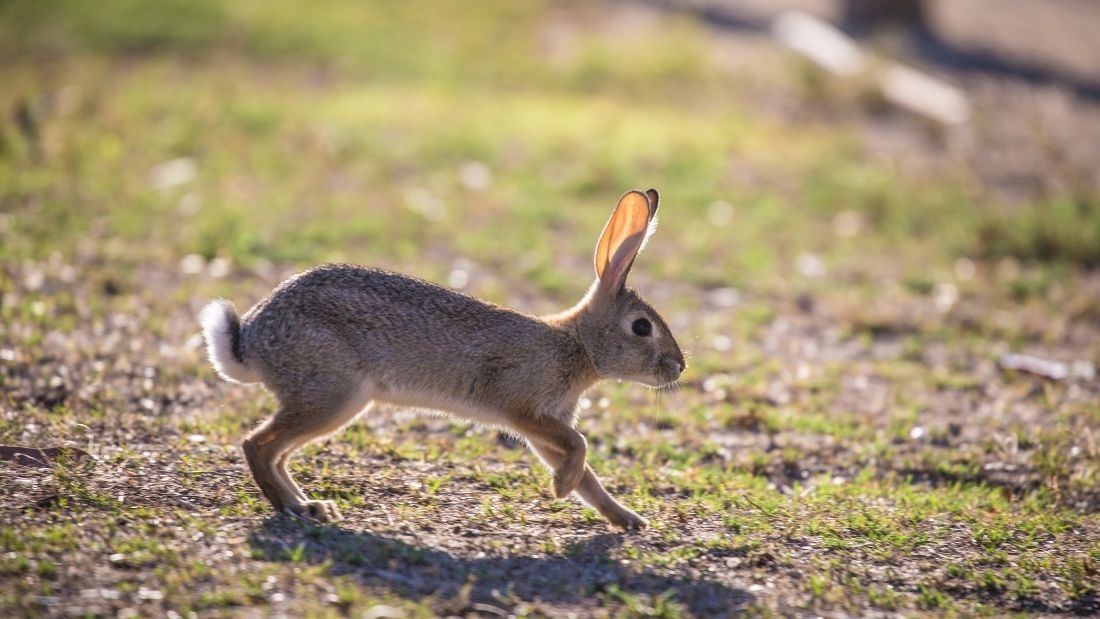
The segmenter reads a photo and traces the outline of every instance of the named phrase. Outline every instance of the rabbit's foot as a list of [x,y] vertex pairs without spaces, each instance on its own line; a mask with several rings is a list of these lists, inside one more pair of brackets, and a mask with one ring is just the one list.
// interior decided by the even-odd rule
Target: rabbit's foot
[[336,522],[342,520],[343,516],[334,501],[324,500],[311,500],[304,501],[294,506],[287,507],[286,511],[291,515],[306,520],[318,522]]
[[585,471],[585,467],[583,459],[578,466],[570,466],[568,462],[564,464],[555,471],[554,478],[554,493],[556,498],[561,499],[570,495],[580,484],[583,478]]
[[643,517],[631,510],[621,506],[616,506],[618,509],[603,514],[609,521],[612,525],[629,530],[640,530],[648,527],[648,521]]

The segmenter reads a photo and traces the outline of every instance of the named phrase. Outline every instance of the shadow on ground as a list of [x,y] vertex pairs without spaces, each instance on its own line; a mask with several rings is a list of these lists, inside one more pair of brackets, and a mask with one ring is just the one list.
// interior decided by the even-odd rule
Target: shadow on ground
[[685,606],[694,614],[708,616],[729,616],[752,605],[756,598],[746,591],[714,581],[662,575],[623,564],[609,555],[624,540],[621,534],[599,534],[568,545],[565,556],[489,556],[474,558],[457,557],[442,549],[416,545],[367,531],[356,531],[338,526],[321,527],[303,524],[281,515],[267,519],[248,539],[254,554],[272,561],[297,561],[312,564],[332,561],[332,574],[353,576],[364,585],[374,585],[415,601],[430,597],[456,606],[436,610],[462,614],[484,603],[499,608],[525,602],[583,606],[598,594],[645,596],[649,603],[664,598]]

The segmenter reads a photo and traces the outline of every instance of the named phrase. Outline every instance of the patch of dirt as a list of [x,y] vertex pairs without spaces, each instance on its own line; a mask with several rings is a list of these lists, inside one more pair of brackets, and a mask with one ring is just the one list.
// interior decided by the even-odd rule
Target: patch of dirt
[[[6,576],[0,587],[11,596],[48,581],[51,593],[34,595],[35,609],[49,615],[134,613],[158,614],[177,609],[180,600],[205,609],[250,606],[294,614],[326,604],[339,611],[341,583],[430,606],[438,615],[594,613],[599,607],[654,609],[668,599],[693,616],[726,616],[763,607],[778,612],[880,612],[864,598],[848,598],[839,606],[807,589],[807,580],[833,552],[802,527],[822,515],[812,503],[794,502],[796,513],[782,513],[735,495],[725,513],[692,512],[691,497],[668,472],[656,477],[647,514],[659,524],[643,533],[621,534],[585,516],[576,505],[524,494],[524,482],[505,482],[503,495],[484,480],[546,477],[508,441],[496,445],[490,430],[467,431],[488,447],[485,456],[454,460],[427,457],[429,450],[454,450],[459,439],[446,420],[383,413],[362,422],[374,437],[366,450],[344,436],[307,451],[295,467],[302,485],[356,501],[340,525],[315,527],[271,513],[249,478],[236,442],[267,410],[257,390],[219,383],[205,367],[192,310],[151,292],[183,289],[203,283],[149,265],[126,277],[109,310],[99,315],[87,305],[101,285],[77,265],[70,310],[85,317],[72,331],[43,331],[42,344],[34,351],[11,342],[39,327],[19,319],[7,324],[3,341],[3,444],[78,446],[96,457],[94,466],[41,469],[0,462],[1,512],[17,531],[37,531],[57,545],[27,555],[63,566],[57,577]],[[791,499],[806,495],[818,484],[846,485],[858,478],[912,484],[919,492],[960,485],[1000,490],[1011,505],[1041,490],[1080,515],[1096,514],[1097,492],[1071,481],[1095,467],[1099,450],[1088,429],[1050,413],[1089,406],[1100,398],[1095,380],[1055,384],[1003,373],[989,360],[936,341],[916,350],[904,344],[905,336],[954,319],[933,313],[928,300],[896,299],[866,341],[865,321],[834,300],[816,299],[811,310],[779,314],[744,345],[777,363],[772,383],[739,385],[720,374],[689,381],[680,392],[681,404],[734,412],[735,417],[682,426],[674,421],[631,426],[589,415],[593,448],[608,462],[610,490],[620,496],[631,489],[615,481],[615,467],[653,454],[617,445],[616,438],[667,436],[686,453],[705,453],[704,465],[733,474],[752,474]],[[913,526],[930,540],[904,557],[885,556],[856,540],[845,550],[848,574],[858,574],[861,588],[917,596],[919,584],[951,565],[977,561],[971,526],[942,515]],[[1070,600],[1053,578],[1025,597],[943,576],[957,604],[982,603],[1005,611],[1096,612],[1095,593]],[[770,425],[752,417],[756,402],[776,411],[808,411],[825,392],[829,408],[882,436],[880,448],[840,436]],[[1100,538],[1100,522],[1088,515],[1043,552],[1087,548]],[[1069,461],[1041,470],[1042,433],[1059,428],[1082,433],[1054,449],[1075,449]],[[759,511],[775,524],[741,543],[729,543],[730,519]],[[1094,324],[1056,348],[1061,355],[1096,355],[1100,332]],[[45,286],[59,285],[63,265],[7,265],[11,282],[34,280],[24,269],[45,269]],[[893,509],[881,499],[836,497],[834,507],[854,513]],[[274,281],[250,272],[229,274],[258,295]],[[908,402],[914,414],[899,429],[896,411]],[[845,367],[835,386],[823,378],[829,367]],[[1025,321],[1028,310],[1017,307],[1004,320]],[[959,384],[929,382],[928,375],[962,379]],[[17,300],[29,292],[18,286],[6,299]],[[810,306],[776,298],[775,307]],[[1031,352],[1053,353],[1038,341]]]

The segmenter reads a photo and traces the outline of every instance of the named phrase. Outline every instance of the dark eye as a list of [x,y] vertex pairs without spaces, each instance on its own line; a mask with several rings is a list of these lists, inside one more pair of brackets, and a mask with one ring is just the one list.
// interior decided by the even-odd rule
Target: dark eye
[[631,327],[634,334],[638,336],[649,336],[652,331],[652,325],[646,318],[639,318],[634,321],[633,322]]

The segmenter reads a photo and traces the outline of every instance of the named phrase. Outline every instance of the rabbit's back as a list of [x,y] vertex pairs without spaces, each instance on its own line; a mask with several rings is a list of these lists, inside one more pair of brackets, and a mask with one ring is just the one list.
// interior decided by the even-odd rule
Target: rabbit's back
[[505,399],[515,401],[518,386],[527,386],[537,398],[540,384],[561,386],[583,351],[576,339],[540,320],[484,302],[419,279],[382,270],[351,265],[323,265],[289,279],[242,318],[241,345],[246,362],[257,365],[267,385],[282,396],[309,393],[369,381],[372,390],[396,402],[429,407],[458,408],[469,405],[478,408]]

